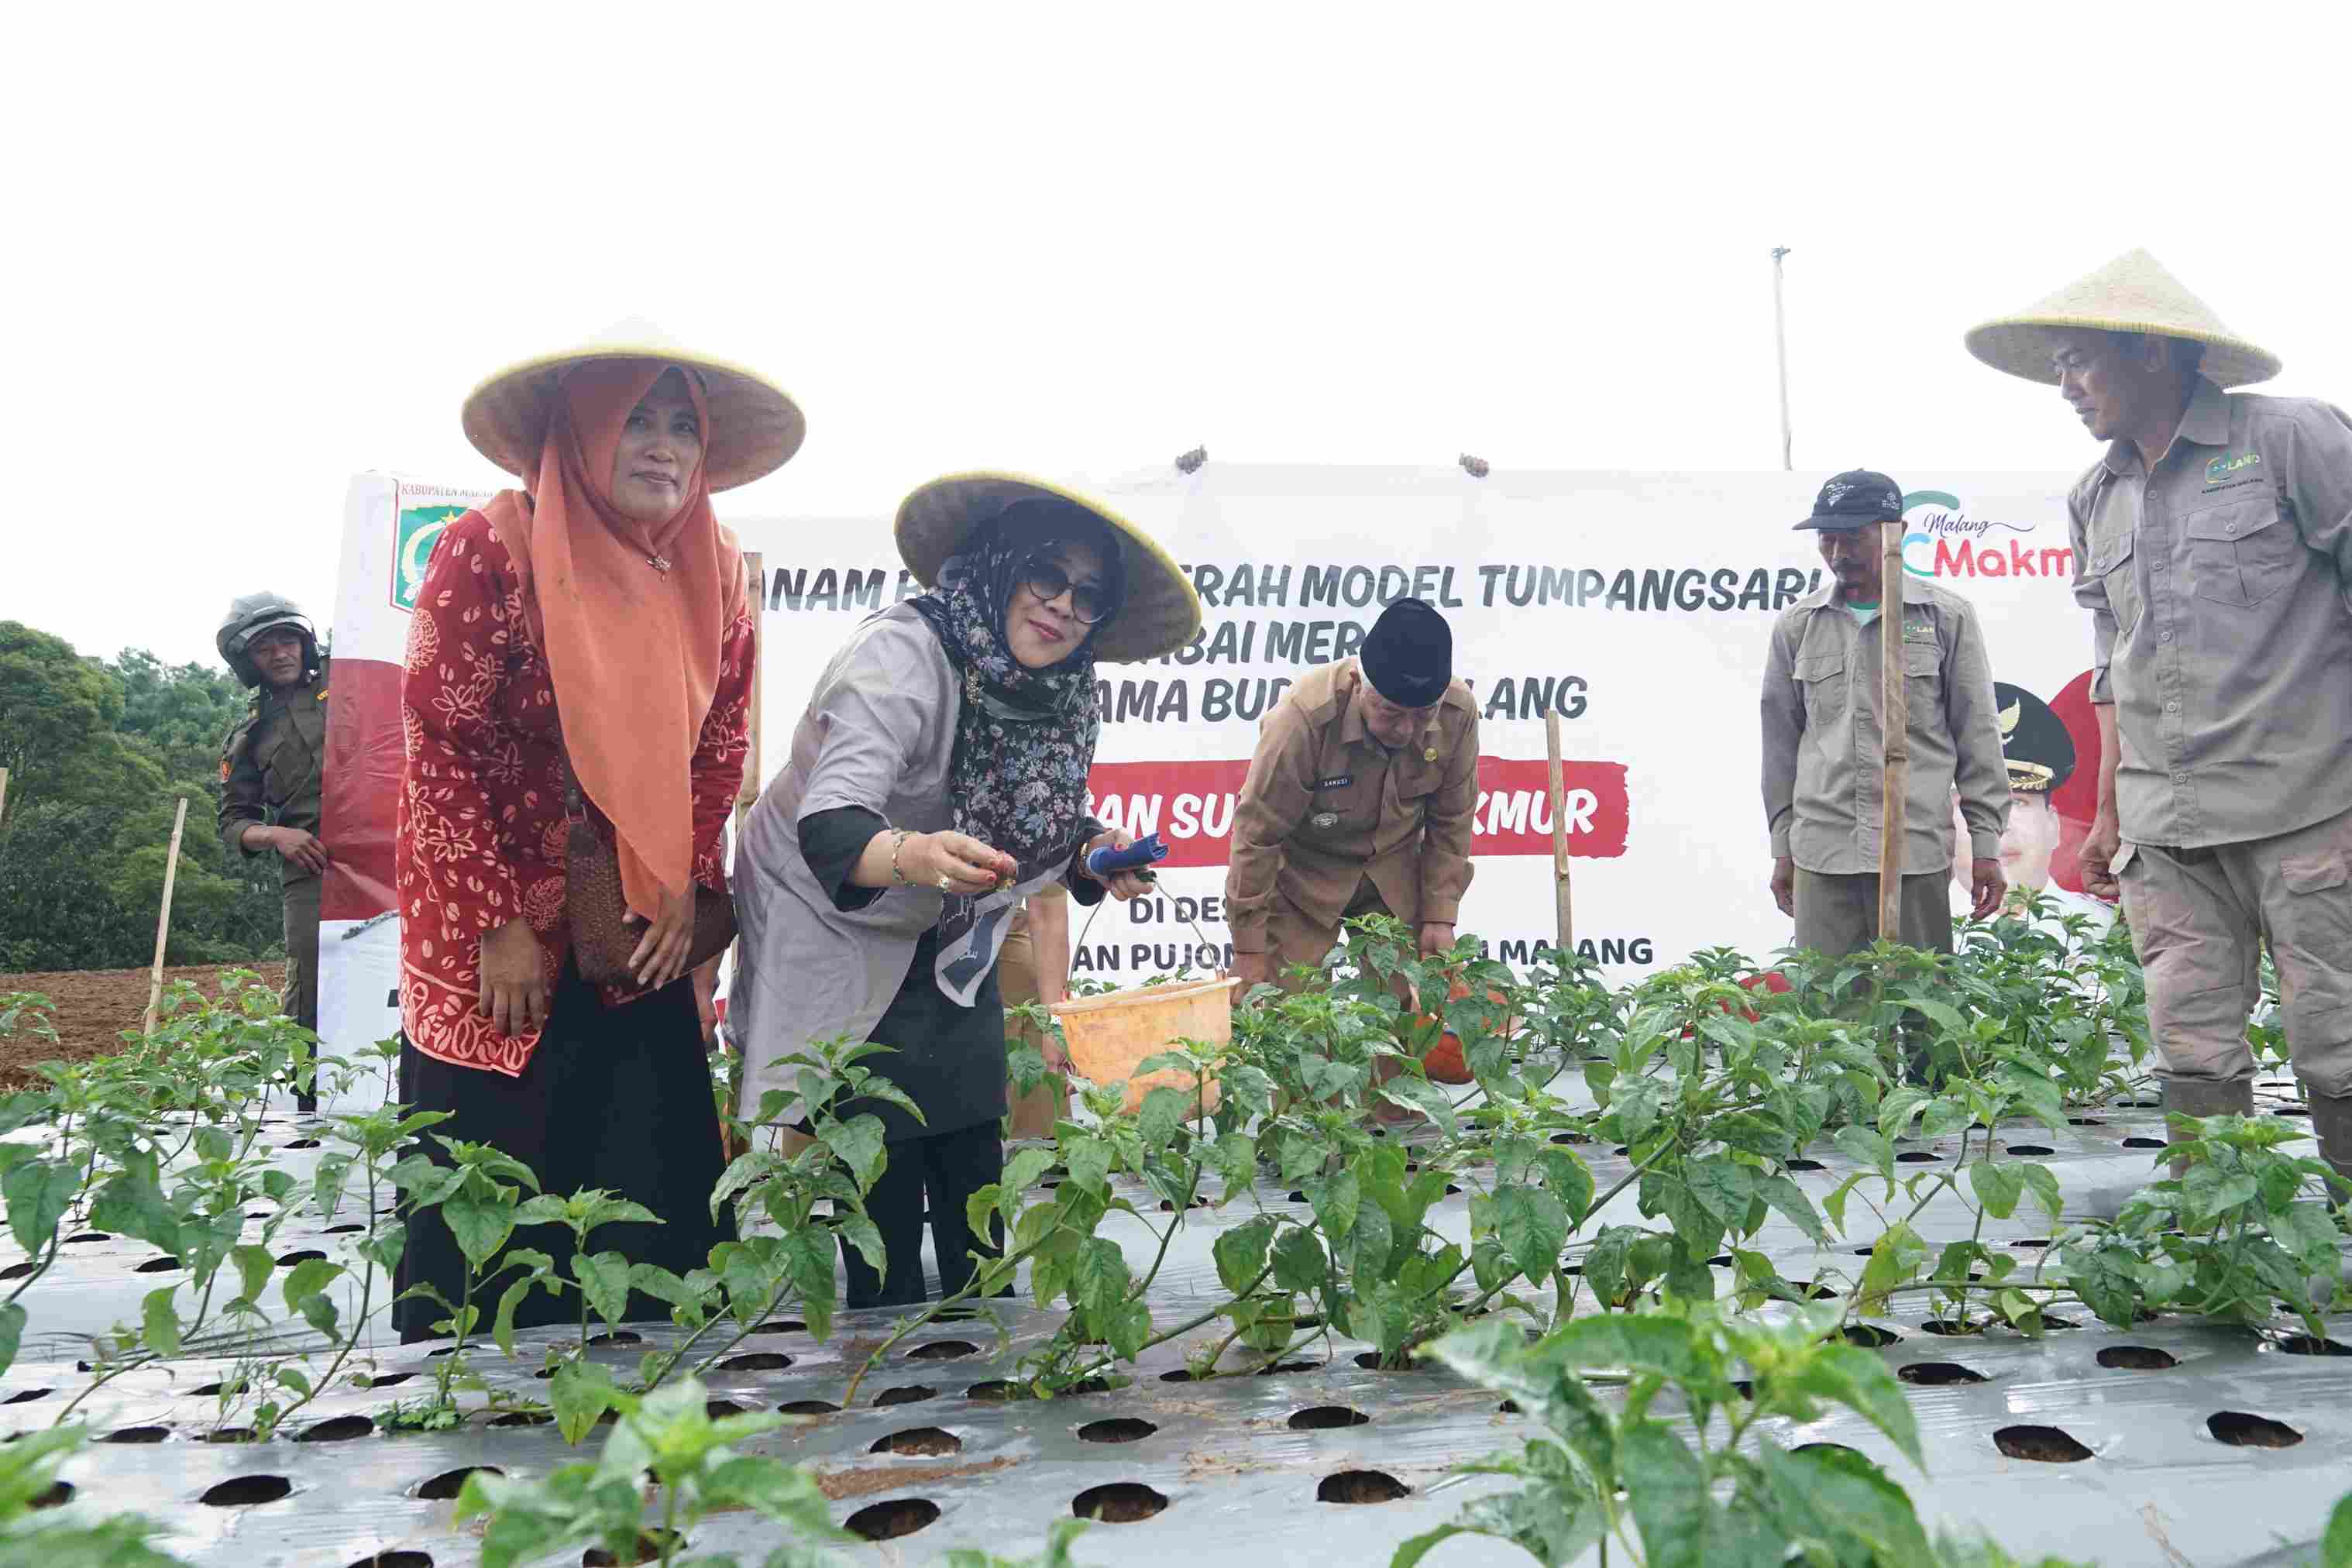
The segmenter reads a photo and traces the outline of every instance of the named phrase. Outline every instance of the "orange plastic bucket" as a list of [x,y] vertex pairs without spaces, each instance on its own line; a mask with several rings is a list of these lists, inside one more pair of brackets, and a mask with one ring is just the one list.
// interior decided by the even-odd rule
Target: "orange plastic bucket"
[[[1135,1112],[1150,1089],[1166,1085],[1192,1094],[1195,1087],[1192,1074],[1164,1068],[1138,1076],[1137,1064],[1184,1039],[1213,1047],[1230,1043],[1232,1036],[1232,994],[1241,981],[1229,977],[1141,988],[1055,1004],[1048,1010],[1060,1022],[1076,1072],[1100,1085],[1126,1080],[1126,1109]],[[1213,1075],[1200,1089],[1206,1109],[1213,1110],[1219,1102],[1219,1085]]]

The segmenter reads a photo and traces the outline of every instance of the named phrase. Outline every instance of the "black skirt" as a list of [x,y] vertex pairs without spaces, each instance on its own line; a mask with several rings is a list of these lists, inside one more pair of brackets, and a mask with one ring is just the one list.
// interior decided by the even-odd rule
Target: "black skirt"
[[[492,1144],[533,1170],[543,1192],[563,1196],[593,1186],[643,1205],[667,1223],[607,1225],[589,1234],[588,1252],[613,1250],[681,1276],[707,1265],[710,1247],[736,1237],[731,1212],[713,1221],[708,1202],[725,1166],[709,1061],[688,977],[623,1007],[606,1008],[568,962],[551,1000],[550,1019],[523,1073],[516,1078],[443,1062],[403,1043],[399,1099],[413,1110],[454,1113],[421,1136],[423,1152],[446,1165],[446,1152],[432,1134]],[[436,1209],[411,1217],[396,1287],[429,1281],[454,1304],[462,1299],[467,1264]],[[562,1278],[572,1281],[572,1233],[558,1225],[519,1228],[507,1246],[547,1252]],[[579,1321],[580,1303],[534,1289],[516,1312],[518,1327]],[[428,1300],[397,1302],[393,1320],[404,1342],[437,1337],[431,1325],[449,1314]],[[478,1335],[487,1335],[510,1273],[477,1285]],[[667,1320],[668,1307],[650,1296],[633,1291],[626,1314],[632,1320]]]

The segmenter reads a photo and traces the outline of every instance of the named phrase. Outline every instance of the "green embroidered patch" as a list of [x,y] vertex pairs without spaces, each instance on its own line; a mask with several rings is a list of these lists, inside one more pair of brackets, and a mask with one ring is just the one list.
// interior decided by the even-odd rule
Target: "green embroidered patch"
[[2235,471],[2260,464],[2262,460],[2259,453],[2248,452],[2234,456],[2219,458],[2209,462],[2205,476],[2207,484],[2215,484]]

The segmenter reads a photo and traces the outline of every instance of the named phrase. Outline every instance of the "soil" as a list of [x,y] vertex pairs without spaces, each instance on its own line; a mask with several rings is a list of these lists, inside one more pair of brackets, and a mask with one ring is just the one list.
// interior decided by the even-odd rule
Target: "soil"
[[874,1493],[992,1473],[1009,1468],[1018,1461],[1008,1455],[994,1459],[970,1464],[917,1468],[896,1466],[850,1468],[815,1474],[819,1489],[827,1499],[837,1501],[869,1496]]
[[[143,969],[0,973],[0,994],[22,991],[45,994],[53,1005],[52,1022],[58,1037],[56,1042],[16,1037],[0,1042],[0,1089],[21,1089],[37,1081],[29,1069],[42,1060],[83,1061],[122,1049],[122,1032],[137,1030],[142,1023],[152,979],[151,970]],[[209,994],[216,992],[221,975],[234,969],[251,969],[266,985],[282,984],[282,962],[248,964],[169,966],[163,971],[166,990],[174,980],[190,980]]]

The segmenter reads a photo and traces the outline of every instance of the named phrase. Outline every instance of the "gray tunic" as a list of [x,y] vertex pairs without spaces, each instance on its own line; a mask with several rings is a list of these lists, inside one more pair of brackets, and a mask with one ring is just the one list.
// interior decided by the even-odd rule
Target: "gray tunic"
[[[839,1037],[867,1040],[905,984],[934,984],[932,975],[908,976],[919,941],[941,919],[943,897],[929,887],[890,887],[860,909],[840,910],[806,861],[799,831],[804,818],[845,806],[877,812],[892,827],[931,833],[952,826],[947,783],[962,691],[937,637],[912,606],[901,603],[862,624],[818,678],[808,708],[794,729],[789,760],[750,812],[737,850],[731,881],[741,942],[728,1024],[747,1061],[740,1110],[754,1110],[765,1091],[793,1087],[796,1070],[780,1062],[810,1043]],[[983,911],[1002,906],[992,930],[999,940],[1023,894],[1035,889],[1026,884],[982,899]],[[886,1055],[863,1064],[890,1077],[893,1059]]]

